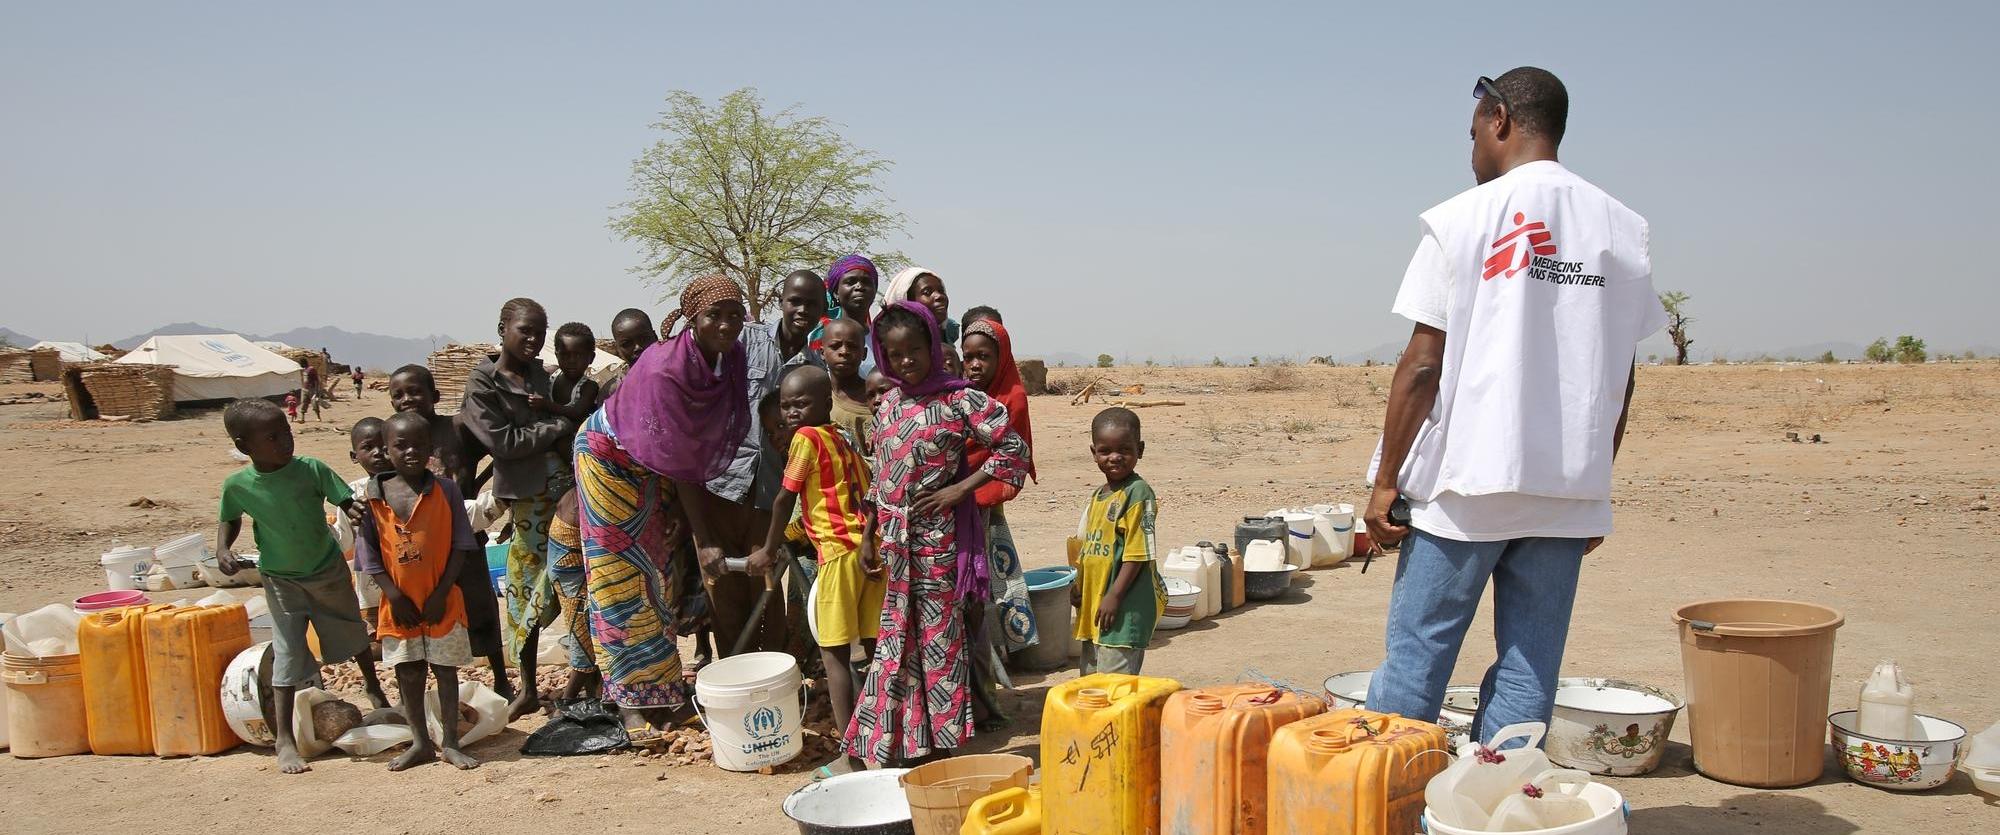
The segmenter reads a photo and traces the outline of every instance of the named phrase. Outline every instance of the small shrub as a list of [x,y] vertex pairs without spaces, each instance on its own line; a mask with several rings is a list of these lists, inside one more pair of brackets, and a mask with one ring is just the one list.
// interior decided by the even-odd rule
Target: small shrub
[[1829,350],[1820,355],[1817,361],[1822,364],[1837,364],[1839,361],[1833,351]]
[[1109,368],[1113,366],[1114,362],[1112,355],[1106,354],[1099,354],[1096,359],[1097,368]]
[[1870,362],[1885,363],[1893,359],[1894,355],[1887,338],[1878,338],[1864,349],[1864,358]]
[[1280,365],[1262,367],[1256,379],[1249,384],[1248,390],[1254,392],[1266,392],[1289,391],[1299,388],[1300,384],[1296,371],[1292,367]]
[[1213,358],[1211,362],[1211,367],[1226,367],[1224,361],[1219,356]]

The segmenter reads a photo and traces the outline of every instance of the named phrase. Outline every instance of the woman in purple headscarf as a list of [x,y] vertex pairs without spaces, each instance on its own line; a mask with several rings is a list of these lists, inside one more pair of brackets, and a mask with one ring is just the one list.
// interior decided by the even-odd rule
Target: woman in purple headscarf
[[[867,328],[870,323],[869,310],[876,297],[879,274],[876,266],[868,257],[858,254],[850,254],[837,260],[829,267],[824,280],[828,299],[827,312],[811,333],[808,340],[809,349],[816,352],[822,348],[825,323],[833,319],[848,318]],[[864,379],[876,367],[873,358],[864,356],[859,372]]]
[[[1008,425],[1007,409],[944,368],[944,342],[929,309],[915,302],[896,301],[875,318],[871,342],[879,369],[897,386],[881,397],[872,438],[879,466],[869,488],[889,577],[875,656],[844,739],[848,753],[870,763],[913,759],[962,746],[974,733],[967,626],[969,611],[989,600],[990,566],[985,549],[984,519],[973,494],[979,486],[996,480],[1019,486],[1027,472],[1029,452],[1021,437]],[[967,448],[972,444],[992,450],[983,465],[967,468]]]
[[579,429],[574,448],[581,539],[589,598],[589,617],[605,698],[618,704],[629,728],[642,721],[663,729],[689,710],[675,634],[681,606],[671,554],[685,544],[684,515],[704,565],[721,560],[708,524],[706,482],[725,470],[750,427],[745,350],[738,340],[746,314],[740,289],[724,276],[708,276],[693,281],[681,295],[681,307],[665,321],[663,333],[684,317],[688,323],[677,335],[648,347],[636,360],[609,401]]

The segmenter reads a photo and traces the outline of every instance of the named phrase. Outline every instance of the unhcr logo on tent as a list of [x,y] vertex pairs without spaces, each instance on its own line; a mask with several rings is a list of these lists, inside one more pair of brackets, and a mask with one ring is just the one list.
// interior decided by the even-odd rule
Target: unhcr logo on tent
[[251,359],[223,343],[209,338],[199,343],[204,347],[218,354],[223,362],[239,366],[247,366],[252,363]]

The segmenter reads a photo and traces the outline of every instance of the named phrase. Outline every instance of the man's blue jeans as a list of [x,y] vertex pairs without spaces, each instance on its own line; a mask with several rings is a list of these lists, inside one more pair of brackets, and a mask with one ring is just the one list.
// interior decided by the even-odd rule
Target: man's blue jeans
[[1494,625],[1497,658],[1480,683],[1481,708],[1475,726],[1477,741],[1489,741],[1500,728],[1519,722],[1549,722],[1586,540],[1567,538],[1531,538],[1492,542],[1461,542],[1412,530],[1402,545],[1389,608],[1385,660],[1372,679],[1366,702],[1369,710],[1433,722],[1438,718],[1448,681],[1489,577],[1494,585]]

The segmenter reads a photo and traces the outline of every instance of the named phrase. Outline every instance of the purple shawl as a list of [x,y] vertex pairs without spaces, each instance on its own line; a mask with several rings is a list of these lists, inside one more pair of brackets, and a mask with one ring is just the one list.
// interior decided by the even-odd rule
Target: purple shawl
[[[952,374],[945,364],[942,335],[930,309],[921,303],[907,300],[893,300],[883,311],[899,307],[916,315],[928,328],[932,362],[928,378],[912,383],[898,377],[889,362],[880,335],[883,317],[878,314],[870,333],[871,346],[878,370],[901,389],[904,397],[913,399],[930,397],[967,388],[970,382]],[[986,531],[984,514],[971,491],[954,509],[954,528],[957,551],[955,592],[959,600],[971,599],[984,602],[990,599],[991,570],[986,547]],[[964,481],[972,473],[963,457],[952,483]]]
[[725,472],[750,427],[746,352],[738,341],[721,358],[719,369],[711,368],[704,359],[691,328],[684,328],[680,334],[650,346],[637,358],[603,410],[619,446],[650,471],[679,481],[704,482]]

